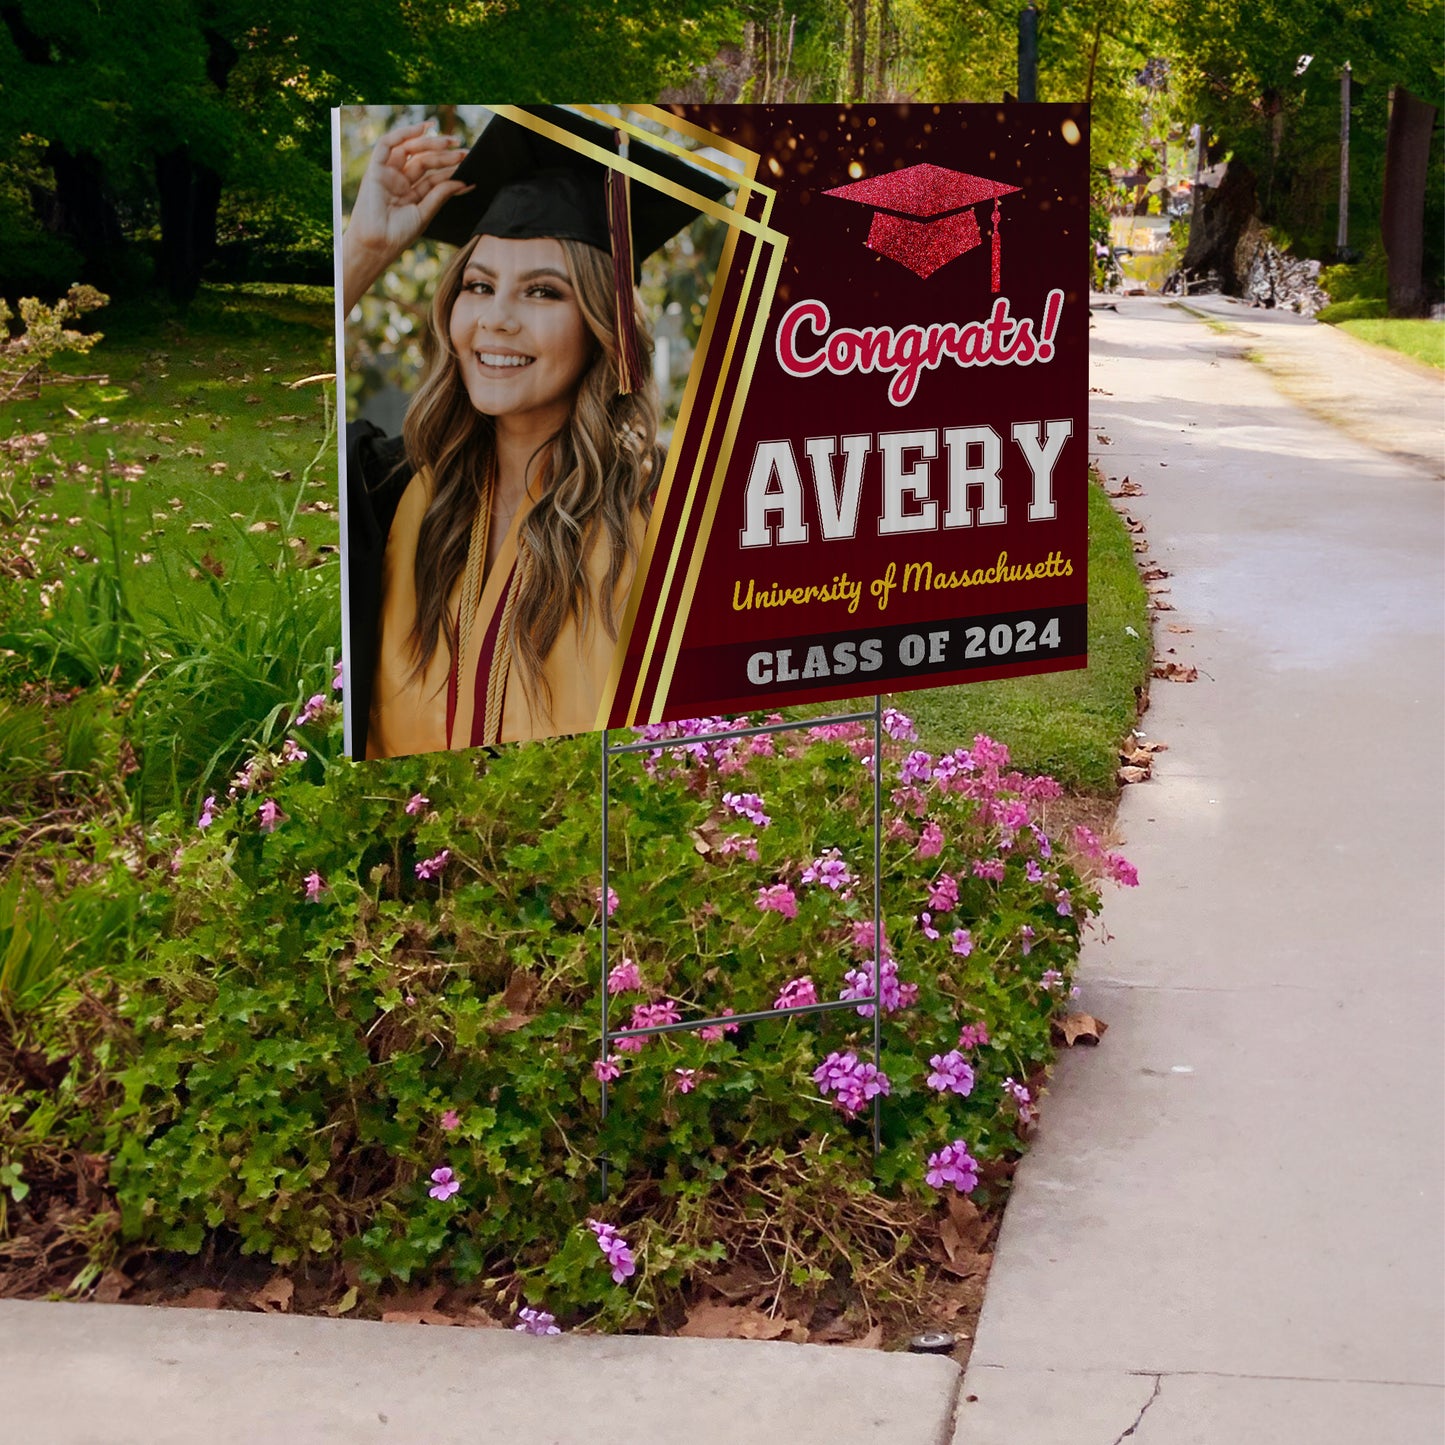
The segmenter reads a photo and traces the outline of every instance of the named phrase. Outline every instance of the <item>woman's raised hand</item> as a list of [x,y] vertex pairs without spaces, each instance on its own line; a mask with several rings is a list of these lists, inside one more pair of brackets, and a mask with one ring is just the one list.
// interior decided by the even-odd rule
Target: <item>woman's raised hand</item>
[[446,200],[471,188],[451,177],[466,153],[455,138],[435,133],[431,121],[396,127],[380,137],[369,159],[343,239],[345,302],[348,311],[403,251],[417,239]]

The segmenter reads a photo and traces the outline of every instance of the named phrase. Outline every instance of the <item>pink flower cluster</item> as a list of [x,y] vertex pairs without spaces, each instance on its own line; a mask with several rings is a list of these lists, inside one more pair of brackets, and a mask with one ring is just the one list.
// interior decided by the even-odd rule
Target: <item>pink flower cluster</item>
[[424,812],[431,805],[428,797],[418,791],[410,797],[405,805],[404,812],[410,816],[416,816]]
[[792,889],[785,884],[780,883],[769,886],[759,887],[755,901],[757,907],[761,912],[774,911],[789,919],[796,918],[798,910],[796,897]]
[[307,902],[318,902],[322,891],[326,888],[326,884],[317,870],[313,869],[305,878],[305,898]]
[[[616,1055],[610,1055],[605,1059],[595,1059],[592,1066],[595,1077],[602,1083],[610,1082],[618,1078],[621,1073],[621,1068]],[[627,1040],[623,1043],[632,1043],[641,1044],[641,1040]]]
[[861,1062],[852,1051],[841,1053],[835,1051],[830,1053],[822,1064],[813,1072],[812,1077],[825,1097],[832,1093],[834,1106],[851,1118],[856,1117],[874,1097],[891,1093],[889,1078],[871,1062]]
[[[707,1043],[720,1042],[726,1034],[734,1034],[738,1032],[739,1025],[735,1024],[719,1024],[701,1027],[697,1031],[697,1035],[700,1040]],[[722,1015],[731,1015],[735,1011],[730,1007],[725,1007],[722,1011]]]
[[1113,882],[1120,886],[1131,887],[1139,886],[1137,869],[1121,854],[1106,851],[1100,839],[1087,826],[1079,825],[1074,828],[1074,841],[1076,849],[1086,857],[1103,867]]
[[[658,1003],[642,1003],[634,1006],[628,1028],[633,1029],[649,1028],[678,1023],[681,1019],[680,1009],[675,1001],[668,999]],[[631,1053],[640,1052],[646,1042],[645,1038],[621,1038],[616,1043],[619,1051]]]
[[937,857],[942,850],[944,838],[941,828],[936,822],[928,821],[924,826],[915,852],[919,858]]
[[450,849],[443,849],[432,857],[420,861],[415,864],[414,871],[417,878],[424,881],[432,880],[439,877],[448,865],[450,856]]
[[944,872],[930,885],[928,908],[938,912],[950,911],[957,905],[959,898],[959,888],[956,878]]
[[973,1069],[958,1050],[952,1050],[945,1054],[932,1056],[930,1060],[931,1071],[926,1080],[928,1087],[942,1093],[951,1092],[963,1096],[969,1095],[974,1087],[975,1077]]
[[204,800],[201,812],[196,825],[198,829],[204,830],[210,827],[214,822],[218,813],[216,796],[210,795]]
[[765,828],[770,825],[771,819],[765,811],[762,798],[754,793],[729,793],[723,794],[722,801],[725,807],[738,816],[744,817],[759,827]]
[[951,949],[954,954],[964,958],[972,953],[974,946],[970,931],[964,928],[959,928],[954,930],[951,936]]
[[[896,1012],[915,1004],[918,994],[918,985],[913,983],[899,983],[897,962],[890,957],[884,957],[879,970],[879,997],[885,1014]],[[874,983],[871,960],[867,965],[847,971],[845,975],[846,984],[839,996],[846,1000],[872,998]],[[855,1011],[861,1016],[871,1017],[874,1011],[872,1003],[860,1003]]]
[[840,851],[834,848],[813,860],[804,870],[801,877],[802,883],[821,886],[835,892],[841,892],[851,887],[856,880],[841,857]]
[[306,761],[310,755],[292,739],[288,737],[283,741],[280,752],[281,761],[290,764],[298,764]]
[[973,860],[972,869],[974,876],[997,882],[1002,882],[1005,875],[1005,861],[997,857],[989,860],[981,859]]
[[859,722],[820,725],[809,729],[806,735],[810,741],[834,741],[851,742],[863,739],[865,735],[865,725]]
[[818,1002],[815,987],[811,977],[806,975],[791,980],[785,984],[774,1001],[773,1009],[781,1009],[814,1005]]
[[519,1323],[513,1327],[515,1332],[522,1332],[538,1336],[558,1335],[562,1332],[556,1323],[554,1315],[546,1311],[523,1306],[518,1311]]
[[273,832],[278,825],[285,817],[278,805],[272,800],[268,798],[262,802],[258,811],[258,824],[263,832]]
[[631,1249],[613,1225],[589,1218],[588,1225],[596,1237],[598,1245],[607,1263],[611,1268],[611,1275],[614,1283],[620,1284],[636,1273],[636,1263]]
[[[619,900],[616,891],[609,886],[607,893],[607,914],[609,918],[615,914],[619,905]],[[594,905],[601,907],[602,895],[600,887],[594,890],[593,897]]]
[[930,753],[922,750],[912,750],[906,756],[900,766],[900,780],[904,783],[927,783],[933,775],[934,759]]
[[1037,1110],[1030,1091],[1027,1087],[1010,1076],[1005,1079],[1002,1087],[1004,1093],[1012,1098],[1016,1106],[1020,1122],[1027,1124],[1037,1117]]
[[322,716],[328,707],[328,700],[324,694],[318,693],[309,698],[294,720],[294,725],[300,727],[307,726]]
[[966,1141],[959,1139],[929,1155],[927,1163],[926,1182],[935,1189],[941,1191],[947,1186],[951,1186],[956,1192],[966,1194],[976,1188],[978,1183],[978,1161],[970,1154]]
[[692,1092],[696,1085],[697,1071],[691,1068],[680,1067],[673,1070],[676,1087],[679,1093],[686,1094]]
[[917,741],[917,733],[913,720],[905,714],[895,708],[889,707],[884,710],[882,716],[882,729],[893,741]]
[[610,970],[608,977],[608,990],[613,993],[642,990],[643,982],[638,965],[631,959],[624,956],[621,962]]
[[970,1049],[985,1046],[990,1042],[988,1031],[986,1025],[982,1023],[964,1025],[960,1032],[958,1043],[958,1049]]
[[759,851],[756,839],[748,835],[730,834],[718,845],[718,852],[723,856],[740,855],[753,862],[757,862],[759,858]]

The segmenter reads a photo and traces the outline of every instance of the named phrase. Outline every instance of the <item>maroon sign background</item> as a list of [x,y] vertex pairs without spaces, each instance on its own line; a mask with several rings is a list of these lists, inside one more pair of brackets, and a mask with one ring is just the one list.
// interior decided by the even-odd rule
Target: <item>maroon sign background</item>
[[694,365],[696,417],[712,416],[711,430],[680,424],[626,643],[608,723],[617,726],[1082,667],[1086,663],[1088,130],[1085,106],[665,107],[663,111],[759,155],[747,216],[762,219],[777,241],[742,233],[714,287],[722,290],[715,329]]

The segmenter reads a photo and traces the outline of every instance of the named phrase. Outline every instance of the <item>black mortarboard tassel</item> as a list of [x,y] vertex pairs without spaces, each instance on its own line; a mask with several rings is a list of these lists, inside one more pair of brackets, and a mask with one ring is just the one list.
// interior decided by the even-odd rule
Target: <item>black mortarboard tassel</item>
[[[499,114],[494,114],[453,176],[474,189],[445,203],[426,231],[428,236],[457,246],[482,233],[509,239],[544,237],[582,241],[610,254],[613,264],[620,393],[631,392],[641,371],[635,324],[633,287],[640,278],[641,262],[700,214],[696,207],[645,183],[633,187],[620,169],[595,160]],[[527,106],[527,112],[711,200],[721,200],[730,188],[728,182],[669,153],[635,140],[625,146],[620,132],[555,106]]]

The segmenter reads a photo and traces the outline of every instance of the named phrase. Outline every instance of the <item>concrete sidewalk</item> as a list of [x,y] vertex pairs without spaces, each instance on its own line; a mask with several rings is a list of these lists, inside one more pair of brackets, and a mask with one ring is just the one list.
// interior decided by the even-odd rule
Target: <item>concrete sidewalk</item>
[[782,1343],[591,1336],[532,1337],[499,1330],[456,1329],[208,1311],[0,1301],[0,1442],[9,1445],[427,1445],[796,1445],[946,1445],[951,1432],[959,1368],[945,1359]]
[[[1242,356],[1238,338],[1158,301],[1126,301],[1095,316],[1093,434],[1105,476],[1143,484],[1126,507],[1147,522],[1153,559],[1172,572],[1172,610],[1159,615],[1155,643],[1201,671],[1196,684],[1155,681],[1144,729],[1166,744],[1151,781],[1125,790],[1119,825],[1143,886],[1108,898],[1102,919],[1114,940],[1085,950],[1082,1005],[1112,1025],[1098,1051],[1063,1057],[1007,1213],[960,1407],[958,1445],[1438,1445],[1445,1436],[1445,1195],[1442,970],[1442,730],[1442,489],[1425,460],[1391,457],[1306,414]],[[1247,312],[1252,351],[1284,335],[1298,356],[1316,335],[1318,390],[1378,397],[1395,386],[1396,366],[1351,343],[1345,363],[1329,332]],[[1445,377],[1406,410],[1411,435],[1441,438]]]

